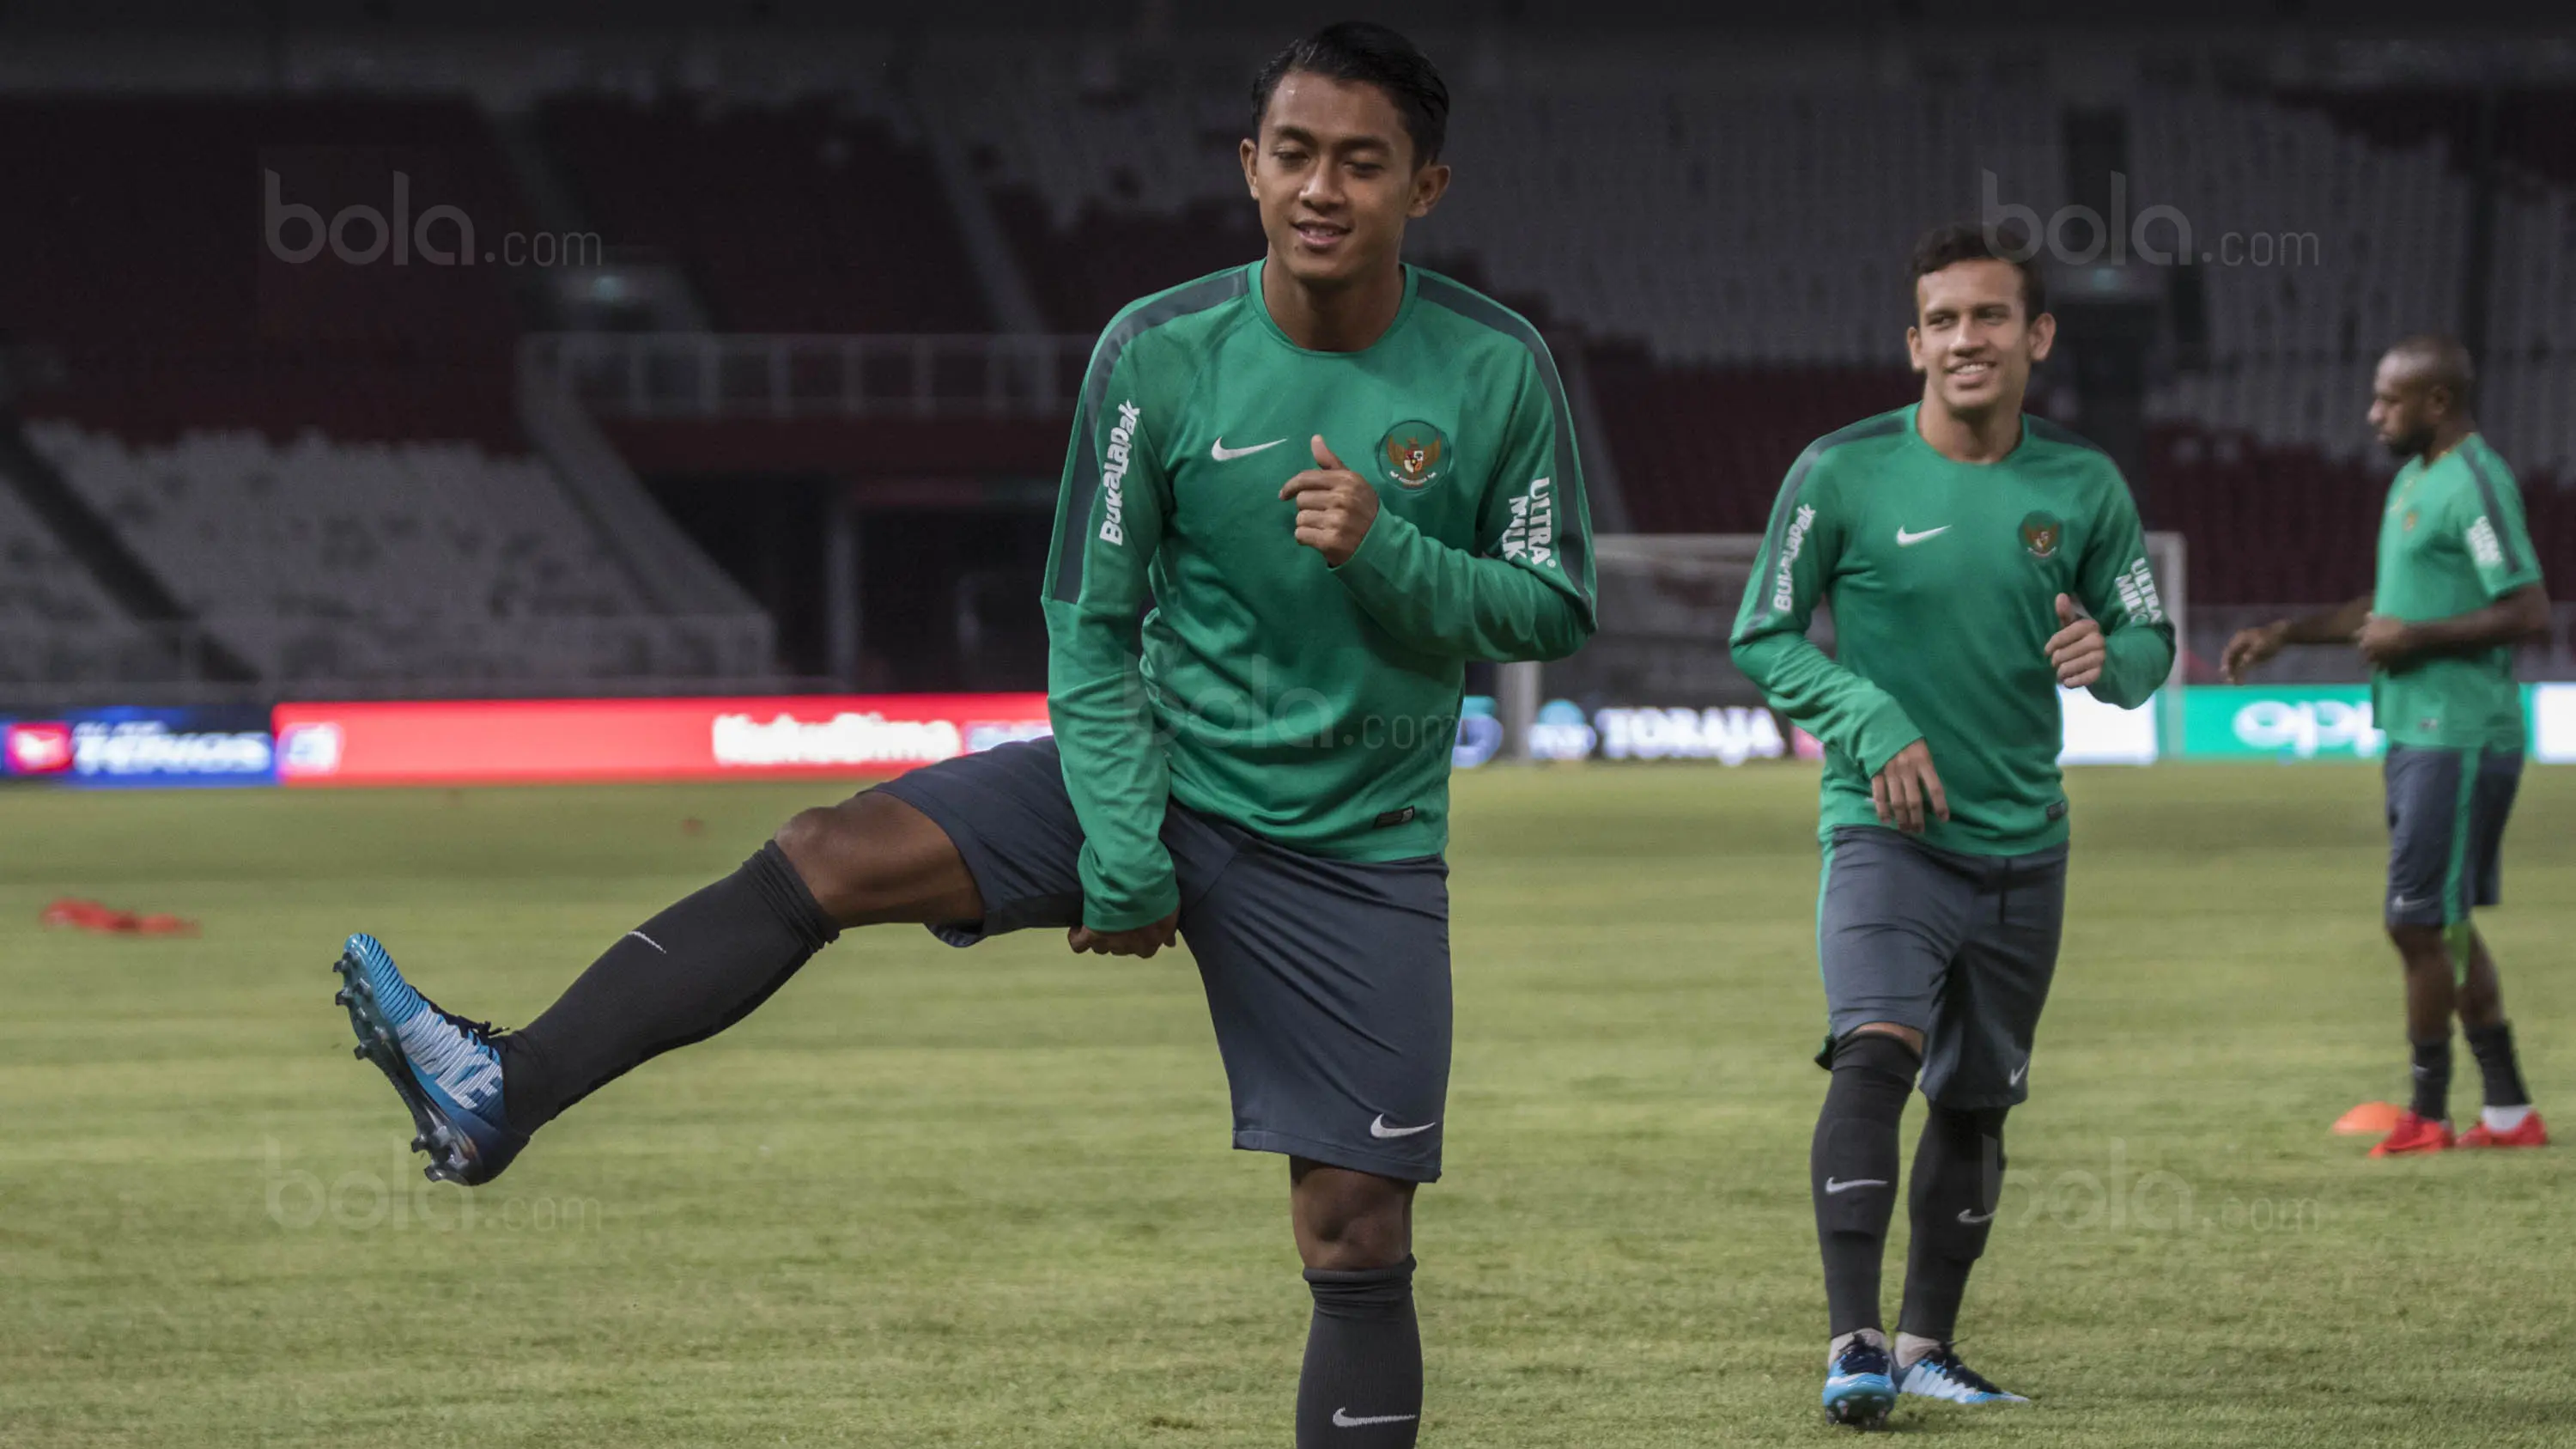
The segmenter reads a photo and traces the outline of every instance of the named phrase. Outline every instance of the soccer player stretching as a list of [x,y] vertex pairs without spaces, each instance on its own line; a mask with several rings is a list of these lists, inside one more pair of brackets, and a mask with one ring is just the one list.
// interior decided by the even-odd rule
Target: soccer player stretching
[[[2022,412],[2031,367],[2049,354],[2055,329],[2034,264],[2009,260],[1975,227],[1936,229],[1916,246],[1911,361],[1927,379],[1920,403],[1856,423],[1811,443],[1787,474],[1732,639],[1734,660],[1773,702],[1824,743],[1818,943],[1828,1008],[1831,1081],[1812,1141],[1811,1182],[1831,1325],[1824,1407],[1837,1423],[1881,1423],[1900,1392],[1967,1402],[2019,1401],[1965,1366],[1950,1347],[1965,1287],[1998,1205],[2005,1113],[2026,1098],[2033,1035],[2053,974],[2062,926],[2068,829],[2060,772],[2061,687],[2085,689],[2122,708],[2144,704],[2165,677],[2175,653],[2130,493],[2111,459],[2070,432]],[[1880,1270],[1899,1177],[1899,1125],[1919,1072],[1928,1107],[1908,1194],[1913,1233],[1895,1344],[1882,1332]],[[1805,637],[1812,610],[1829,596],[1838,650],[1831,658]]]
[[361,1051],[385,1069],[413,1112],[436,1177],[486,1182],[566,1107],[658,1053],[711,1036],[751,1012],[844,928],[919,922],[958,946],[1024,927],[1067,927],[1072,950],[1149,957],[1180,936],[1196,958],[1232,1093],[1234,1146],[1288,1155],[1292,1226],[1315,1302],[1296,1408],[1296,1444],[1361,1449],[1414,1444],[1424,1394],[1409,1229],[1415,1185],[1438,1178],[1452,1027],[1445,862],[1447,784],[1466,661],[1559,658],[1593,630],[1592,567],[1574,433],[1557,371],[1534,329],[1481,294],[1399,261],[1404,229],[1442,198],[1447,90],[1428,60],[1392,30],[1350,23],[1289,46],[1255,81],[1255,133],[1239,153],[1268,241],[1266,257],[1138,301],[1113,318],[1094,351],[1078,403],[1044,593],[1055,738],[954,759],[793,819],[736,873],[673,905],[618,941],[532,1025],[505,1035],[437,1009],[404,982],[378,942],[353,936],[341,966]]
[[[2381,441],[2404,462],[2390,487],[2377,546],[2376,592],[2332,610],[2238,632],[2222,660],[2228,678],[2238,680],[2288,644],[2355,644],[2373,670],[2373,722],[2388,735],[2383,781],[2391,842],[2385,924],[2403,963],[2413,1078],[2411,1105],[2371,1155],[2390,1156],[2451,1148],[2545,1146],[2548,1137],[2521,1078],[2494,961],[2471,923],[2472,908],[2500,900],[2500,845],[2522,769],[2525,725],[2511,657],[2515,643],[2548,633],[2550,610],[2513,473],[2476,430],[2472,358],[2449,338],[2420,336],[2400,342],[2377,365],[2369,420]],[[2478,1125],[2455,1139],[2448,1121],[2454,1014],[2482,1071],[2485,1106]]]

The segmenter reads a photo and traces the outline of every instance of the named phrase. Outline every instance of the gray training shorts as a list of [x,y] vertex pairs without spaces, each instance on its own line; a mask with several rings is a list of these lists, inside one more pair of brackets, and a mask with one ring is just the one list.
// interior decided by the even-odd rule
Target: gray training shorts
[[[1172,801],[1161,832],[1180,886],[1179,931],[1198,965],[1231,1092],[1235,1145],[1421,1183],[1438,1179],[1452,1036],[1446,863],[1438,856],[1383,863],[1331,860],[1278,846],[1224,821]],[[932,933],[959,947],[1017,929],[1079,925],[1084,900],[1077,866],[1084,835],[1068,796],[1054,740],[1009,744],[922,768],[875,788],[922,811],[949,836],[976,882],[987,913],[982,921],[935,924]]]
[[2524,765],[2521,751],[2389,745],[2383,771],[2391,845],[2385,918],[2388,925],[2452,926],[2468,921],[2474,908],[2498,905],[2501,893],[2501,845]]
[[1836,826],[1825,846],[1818,919],[1820,966],[1834,1040],[1869,1022],[1890,1022],[1921,1031],[1926,1045],[1920,1087],[1933,1101],[1961,1111],[2007,1107],[2024,1102],[2034,1034],[2053,976],[2063,924],[2067,850],[2064,845],[2021,856],[1985,857],[1937,849],[1893,829],[1862,826]]

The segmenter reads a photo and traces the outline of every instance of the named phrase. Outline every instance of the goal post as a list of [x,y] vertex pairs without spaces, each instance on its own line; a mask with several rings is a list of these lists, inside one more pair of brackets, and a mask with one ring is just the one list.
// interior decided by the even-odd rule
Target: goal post
[[[1764,539],[1760,534],[1620,534],[1595,537],[1597,632],[1582,650],[1562,661],[1505,665],[1497,673],[1495,710],[1503,721],[1506,753],[1514,760],[1581,758],[1739,758],[1779,753],[1778,732],[1760,690],[1734,666],[1727,642]],[[2187,552],[2181,533],[2147,534],[2149,561],[2179,644],[2188,645]],[[2177,648],[2175,664],[2156,703],[2155,734],[2164,754],[2181,738],[2184,648]],[[1808,636],[1831,651],[1830,603],[1818,609]]]

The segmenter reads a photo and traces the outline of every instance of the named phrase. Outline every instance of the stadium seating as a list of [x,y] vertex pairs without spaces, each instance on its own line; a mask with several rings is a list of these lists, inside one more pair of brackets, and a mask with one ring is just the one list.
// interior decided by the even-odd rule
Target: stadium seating
[[51,422],[30,427],[33,442],[213,631],[270,678],[465,680],[686,672],[669,647],[667,621],[655,619],[541,460],[491,456],[471,443],[343,444],[310,433],[282,446],[251,432],[190,432],[168,447],[133,447],[114,436]]
[[[470,98],[328,97],[0,97],[0,175],[59,204],[42,225],[0,229],[0,311],[11,345],[48,360],[47,374],[17,398],[31,438],[198,622],[157,628],[156,638],[201,627],[268,679],[452,681],[767,674],[760,621],[659,618],[612,551],[601,522],[578,511],[522,430],[514,388],[524,275],[504,260],[532,226],[494,131]],[[279,218],[305,205],[332,228],[351,206],[414,219],[403,249],[364,259],[315,254],[306,221]],[[1,621],[42,599],[57,636],[79,624],[63,571],[13,564]],[[48,680],[99,677],[78,659],[97,652],[56,647],[33,673]],[[357,253],[375,240],[363,217],[335,234]],[[28,552],[27,530],[3,531],[13,560]],[[437,206],[455,209],[426,232],[416,226]]]
[[801,333],[948,333],[988,331],[994,324],[928,157],[901,134],[906,124],[892,107],[862,90],[835,98],[758,103],[701,97],[640,102],[621,96],[578,94],[550,98],[539,109],[540,128],[595,227],[622,247],[659,248],[682,260],[722,331]]
[[[289,261],[308,236],[300,221],[283,226],[271,247],[265,175],[278,174],[280,206],[313,205],[327,221],[348,205],[393,211],[394,172],[403,173],[415,222],[432,206],[455,206],[470,222],[478,251],[529,225],[486,124],[467,98],[0,98],[0,171],[18,197],[47,199],[43,224],[0,228],[0,318],[12,340],[60,359],[63,380],[24,399],[25,409],[164,442],[188,426],[255,427],[280,437],[311,425],[351,439],[444,435],[510,447],[509,367],[518,321],[508,268],[484,263],[436,267],[422,255],[351,265],[330,257]],[[355,221],[342,235],[353,249],[367,245],[367,226]]]
[[[1623,76],[1615,86],[1574,81],[1555,94],[1462,87],[1451,144],[1462,182],[1417,236],[1417,252],[1540,315],[1577,320],[1592,351],[1591,383],[1640,527],[1697,529],[1757,517],[1795,447],[1851,410],[1902,399],[1882,382],[1900,346],[1888,299],[1903,296],[1902,248],[1922,222],[1994,200],[2049,216],[2065,200],[2058,117],[2047,108],[1926,88],[1820,87],[1798,95],[1686,87]],[[2402,332],[2454,325],[2467,183],[2456,166],[2460,107],[2440,98],[2379,108],[2369,126],[2314,100],[2147,93],[2128,99],[2131,213],[2168,204],[2190,219],[2195,250],[2314,250],[2287,263],[2204,267],[2208,365],[2160,384],[2149,412],[2173,436],[2233,437],[2282,471],[2287,448],[2310,450],[2302,475],[2364,460],[2373,447],[2361,423],[2368,358]],[[1260,243],[1233,169],[1243,118],[1239,84],[1150,57],[1130,68],[1038,47],[979,46],[966,55],[931,55],[917,93],[923,121],[958,132],[1050,327],[1088,332],[1130,298],[1254,253]],[[2489,426],[2538,486],[2576,471],[2576,420],[2561,406],[2568,365],[2530,359],[2576,278],[2565,252],[2570,191],[2535,181],[2504,206]],[[773,152],[811,151],[820,111],[807,116]],[[2516,152],[2552,156],[2546,125],[2530,121]],[[2168,495],[2199,498],[2217,485],[2178,479]],[[2163,467],[2217,450],[2162,449]],[[1756,424],[1743,403],[1756,395],[1773,401]],[[893,106],[861,97],[846,105],[892,116]],[[1540,159],[1528,164],[1478,165],[1480,156]],[[745,228],[757,207],[712,222]],[[707,140],[731,122],[689,122]],[[939,239],[914,249],[955,254]]]
[[[290,201],[370,203],[366,177],[405,170],[415,205],[455,204],[485,238],[531,225],[494,125],[463,97],[0,99],[0,169],[34,193],[73,198],[46,226],[0,231],[0,311],[12,335],[62,359],[62,382],[24,401],[122,502],[154,501],[129,473],[182,477],[208,519],[261,476],[333,469],[392,477],[383,510],[334,525],[437,586],[346,613],[349,578],[296,605],[312,618],[411,619],[443,598],[471,598],[473,620],[634,620],[651,609],[532,453],[509,390],[525,280],[505,267],[297,266],[239,244],[266,233],[263,192],[239,178],[281,167]],[[1415,236],[1415,253],[1539,318],[1582,387],[1640,529],[1751,532],[1807,439],[1914,395],[1899,352],[1904,245],[1926,221],[2015,204],[2046,218],[2067,200],[2062,116],[2000,90],[1841,78],[1745,88],[1579,65],[1539,92],[1462,71],[1451,149],[1460,185]],[[812,333],[977,332],[997,326],[964,232],[984,204],[1047,329],[1087,333],[1130,298],[1256,253],[1261,242],[1233,163],[1244,120],[1240,79],[1176,53],[929,40],[898,84],[884,64],[589,79],[534,98],[530,128],[588,228],[610,243],[677,260],[720,330]],[[2332,597],[2367,567],[2367,514],[2320,526],[2386,477],[2363,421],[2369,363],[2393,336],[2458,325],[2472,106],[2459,95],[2208,94],[2144,90],[2103,100],[2126,115],[2128,207],[2173,206],[2192,227],[2206,344],[2155,374],[2145,497],[2151,523],[2190,535],[2196,601]],[[2507,98],[2483,411],[2489,434],[2523,474],[2545,560],[2576,571],[2576,542],[2548,494],[2576,479],[2576,362],[2555,333],[2576,307],[2576,155],[2563,94]],[[623,647],[511,636],[480,666],[414,620],[341,661],[353,669],[512,670]],[[437,532],[409,498],[453,475],[464,499],[521,488],[554,512],[493,520],[494,537],[527,535],[509,564]],[[200,609],[241,613],[286,606],[260,571],[224,573],[172,554],[173,586]],[[251,547],[317,564],[319,542],[281,537]],[[2228,266],[2220,253],[2261,241],[2290,260]],[[622,444],[679,422],[619,420]],[[367,152],[344,177],[314,151]],[[654,445],[704,462],[698,434]],[[416,557],[423,538],[447,538],[452,558]],[[799,465],[835,466],[837,434]]]
[[118,677],[121,665],[137,665],[146,639],[77,561],[67,554],[15,494],[0,480],[0,682]]
[[1615,452],[1632,520],[1641,532],[1754,533],[1764,531],[1776,491],[1793,461],[1810,441],[1864,416],[1902,405],[1919,394],[1919,382],[1900,369],[1770,368],[1658,364],[1640,349],[1602,346],[1587,350],[1587,369],[1609,445]]
[[[1794,97],[1631,85],[1565,94],[1461,94],[1451,128],[1460,182],[1413,238],[1420,256],[1470,256],[1497,294],[1544,299],[1544,309],[1671,361],[1880,365],[1899,353],[1889,308],[1904,293],[1902,254],[1925,217],[1967,214],[1989,168],[2003,198],[2053,209],[2063,185],[2054,116],[2042,107],[1925,89],[1853,90]],[[974,85],[930,88],[934,119],[964,131],[1043,291],[1082,309],[1055,308],[1055,324],[1087,331],[1137,293],[1257,253],[1259,242],[1234,159],[1246,123],[1239,85],[1141,85],[1104,91],[1053,57],[980,57]],[[1101,250],[1144,254],[1161,265],[1134,269],[1151,280],[1105,288],[1051,279]]]

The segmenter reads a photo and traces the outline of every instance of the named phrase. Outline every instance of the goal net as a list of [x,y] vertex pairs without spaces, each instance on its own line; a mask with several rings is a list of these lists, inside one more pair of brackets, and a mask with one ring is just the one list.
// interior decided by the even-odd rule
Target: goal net
[[[1516,759],[1629,758],[1706,758],[1732,763],[1786,753],[1790,745],[1759,691],[1735,666],[1726,645],[1761,546],[1761,534],[1612,535],[1595,538],[1599,630],[1583,649],[1566,660],[1504,666],[1497,679],[1497,702],[1510,755]],[[2070,697],[2070,760],[2089,757],[2073,736],[2096,725],[2129,743],[2104,745],[2100,758],[2135,758],[2142,734],[2151,755],[2157,738],[2179,738],[2182,658],[2177,663],[2151,718],[2121,722],[2095,712],[2112,710],[2087,696]],[[2180,533],[2150,533],[2149,560],[2178,638],[2186,637],[2185,543]],[[1830,652],[1833,638],[1830,605],[1818,608],[1809,636]]]

